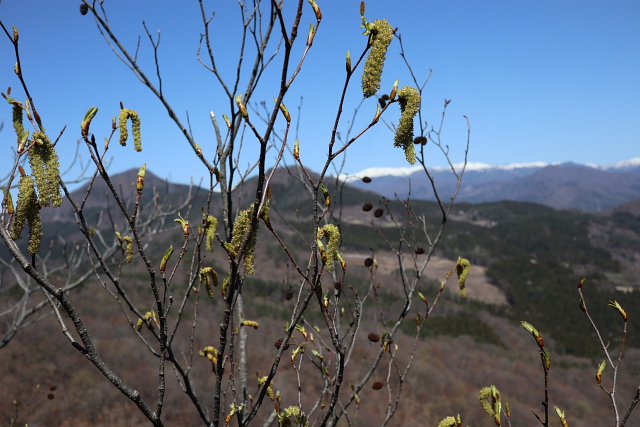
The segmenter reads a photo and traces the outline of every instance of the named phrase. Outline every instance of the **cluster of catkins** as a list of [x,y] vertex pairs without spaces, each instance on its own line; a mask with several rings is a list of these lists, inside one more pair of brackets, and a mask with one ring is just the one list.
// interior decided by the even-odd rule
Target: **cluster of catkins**
[[[364,97],[370,97],[376,95],[381,86],[382,74],[387,52],[394,35],[394,31],[390,23],[386,20],[377,20],[370,23],[364,22],[365,31],[370,37],[371,48],[365,64],[362,80],[362,86]],[[401,115],[399,124],[396,129],[394,141],[394,146],[403,148],[408,162],[414,165],[416,158],[414,143],[414,119],[420,107],[421,97],[417,88],[406,86],[396,92],[401,109]],[[396,93],[389,98],[394,102]]]
[[35,132],[30,136],[28,131],[23,128],[23,116],[24,108],[22,103],[7,96],[8,102],[12,105],[13,113],[13,123],[18,143],[18,152],[22,153],[27,150],[32,175],[27,175],[23,168],[19,168],[20,172],[19,191],[17,207],[14,212],[10,194],[6,189],[7,205],[10,213],[15,213],[11,227],[11,237],[15,240],[21,238],[25,223],[29,228],[29,244],[27,250],[31,255],[35,255],[39,250],[43,235],[42,223],[40,213],[41,208],[47,206],[59,207],[62,203],[62,195],[60,189],[59,159],[53,143],[43,130]]

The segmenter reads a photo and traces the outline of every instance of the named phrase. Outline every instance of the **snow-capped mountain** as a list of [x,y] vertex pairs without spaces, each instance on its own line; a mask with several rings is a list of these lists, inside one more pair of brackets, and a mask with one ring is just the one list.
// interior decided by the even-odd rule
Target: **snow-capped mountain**
[[[634,158],[611,165],[583,165],[572,163],[530,163],[503,165],[496,166],[483,163],[468,163],[464,173],[463,181],[457,198],[458,202],[470,202],[474,203],[504,200],[528,201],[543,204],[561,209],[577,209],[589,211],[607,210],[640,197],[640,158]],[[404,199],[411,191],[411,198],[433,200],[434,196],[432,186],[421,166],[407,168],[373,168],[367,169],[347,179],[351,184],[364,189],[375,191],[388,198],[398,196]],[[449,199],[455,192],[457,183],[456,178],[449,167],[437,167],[430,170],[442,199]],[[459,174],[462,170],[462,164],[453,164],[454,168]],[[367,184],[360,179],[366,176],[372,178],[372,182]]]

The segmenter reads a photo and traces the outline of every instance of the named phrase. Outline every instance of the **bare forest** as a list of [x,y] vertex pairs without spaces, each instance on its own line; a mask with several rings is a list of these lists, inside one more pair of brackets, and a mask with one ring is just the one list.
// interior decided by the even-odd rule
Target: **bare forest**
[[[82,0],[77,13],[92,22],[112,51],[113,67],[126,67],[182,137],[171,149],[187,151],[206,180],[190,185],[171,183],[147,168],[145,130],[158,124],[145,120],[144,110],[121,102],[119,110],[87,101],[85,117],[69,117],[66,129],[47,128],[47,105],[41,105],[34,80],[41,78],[23,54],[23,35],[31,31],[0,20],[2,51],[16,60],[12,80],[2,88],[7,121],[0,134],[10,166],[0,172],[2,196],[0,232],[0,426],[179,425],[230,426],[550,426],[633,425],[633,410],[640,399],[638,349],[626,342],[633,313],[623,300],[601,298],[588,279],[569,283],[571,310],[579,314],[587,349],[561,345],[561,333],[546,334],[546,327],[573,328],[561,320],[545,323],[532,308],[518,313],[518,296],[507,297],[499,281],[486,279],[500,267],[483,262],[484,245],[463,240],[465,225],[489,229],[481,218],[465,219],[471,208],[454,204],[464,176],[472,139],[471,122],[464,116],[466,139],[449,141],[446,137],[448,98],[437,115],[423,110],[423,97],[431,78],[430,71],[411,67],[416,52],[406,51],[398,23],[368,15],[365,3],[346,2],[363,34],[359,46],[337,46],[345,62],[333,72],[344,80],[339,93],[313,102],[333,114],[326,133],[311,141],[299,137],[300,117],[308,107],[293,91],[301,76],[315,72],[306,63],[323,41],[323,4],[314,0],[235,2],[239,47],[235,58],[220,54],[215,1],[194,0],[201,37],[190,46],[199,65],[224,97],[211,102],[211,111],[183,111],[175,107],[164,77],[161,36],[141,22],[137,44],[125,43],[108,0]],[[372,186],[370,193],[347,185],[344,157],[373,134],[384,134],[409,165],[419,165],[436,201],[378,197],[371,177],[355,177]],[[440,191],[426,160],[437,155],[457,182],[452,191]],[[110,170],[111,159],[135,154],[140,167],[126,172]],[[390,61],[404,68],[412,80],[402,82],[384,72]],[[78,141],[74,158],[59,158],[61,142]],[[198,118],[211,122],[206,136],[195,133],[190,122]],[[309,144],[322,145],[325,155],[310,166]],[[601,333],[601,306],[616,320]],[[539,303],[559,314],[555,297]],[[76,163],[82,165],[78,174],[60,167]],[[508,236],[489,244],[497,248],[508,244]],[[595,275],[598,270],[586,268],[578,272]],[[400,53],[389,56],[390,44]]]

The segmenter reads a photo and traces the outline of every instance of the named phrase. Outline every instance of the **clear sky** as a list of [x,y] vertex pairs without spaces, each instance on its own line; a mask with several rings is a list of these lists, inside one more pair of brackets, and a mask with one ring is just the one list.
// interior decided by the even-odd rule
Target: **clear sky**
[[[465,114],[473,125],[469,161],[495,164],[568,161],[605,165],[640,156],[640,2],[633,0],[436,0],[369,0],[366,15],[369,20],[387,18],[402,35],[409,61],[421,80],[434,70],[423,100],[425,119],[436,125],[440,118],[444,99],[451,99],[443,136],[454,162],[460,161],[466,138]],[[101,108],[91,129],[100,141],[110,130],[110,120],[119,112],[119,101],[141,113],[144,151],[136,154],[131,147],[111,146],[112,173],[146,164],[153,173],[184,183],[205,173],[158,101],[113,54],[100,35],[92,17],[79,14],[79,1],[23,0],[1,0],[0,17],[6,26],[18,26],[24,73],[49,135],[56,136],[64,125],[69,125],[58,146],[64,168],[73,157],[81,121],[90,106]],[[228,106],[213,76],[197,62],[196,55],[201,28],[198,1],[138,0],[108,0],[104,2],[115,31],[134,52],[138,35],[142,35],[139,58],[149,74],[154,76],[152,51],[144,33],[143,20],[154,34],[161,29],[160,61],[165,92],[184,122],[188,111],[194,134],[208,156],[213,153],[213,139],[209,113],[226,114]],[[314,171],[321,166],[344,78],[344,60],[347,50],[357,57],[367,43],[360,27],[359,0],[318,0],[324,16],[313,48],[300,77],[285,101],[296,119],[303,95],[299,135],[302,159]],[[355,145],[346,158],[346,172],[355,173],[369,167],[407,167],[402,150],[392,147],[393,135],[382,123]],[[216,13],[211,25],[215,35],[214,48],[225,76],[232,78],[236,65],[238,8],[236,0],[210,2]],[[16,99],[25,99],[12,69],[15,61],[11,43],[2,33],[0,39],[0,90],[13,86]],[[0,111],[5,127],[0,133],[0,175],[6,171],[16,144],[11,124],[11,110],[7,104]],[[402,84],[412,84],[393,41],[382,85],[388,91],[397,77]],[[265,89],[253,99],[271,105],[279,83],[277,59],[270,74],[265,75]],[[362,98],[358,77],[351,88],[345,112],[349,118]],[[364,102],[354,132],[374,114],[377,102],[373,98]],[[304,39],[313,14],[307,3],[301,26]],[[444,165],[443,158],[429,151],[430,165]],[[255,147],[248,143],[243,165],[248,163]],[[386,120],[397,122],[399,112],[393,108]]]

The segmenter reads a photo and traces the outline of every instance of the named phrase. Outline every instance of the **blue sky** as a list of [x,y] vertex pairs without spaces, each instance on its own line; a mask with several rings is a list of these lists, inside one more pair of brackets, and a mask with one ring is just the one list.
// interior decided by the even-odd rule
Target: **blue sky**
[[[640,1],[478,0],[373,0],[366,2],[368,20],[387,18],[401,32],[409,61],[421,79],[434,70],[423,99],[423,111],[430,124],[438,124],[444,99],[451,99],[443,136],[454,162],[460,161],[466,140],[466,114],[472,126],[470,161],[495,164],[569,161],[604,165],[640,156]],[[146,164],[153,173],[182,182],[197,180],[205,173],[161,105],[107,47],[90,15],[80,16],[77,1],[3,0],[0,4],[0,16],[5,25],[19,27],[24,74],[49,134],[55,137],[64,125],[69,125],[58,146],[64,168],[73,159],[81,120],[90,106],[101,108],[91,129],[99,141],[109,133],[111,117],[117,116],[120,101],[141,113],[144,152],[113,144],[110,150],[112,173]],[[227,113],[228,105],[214,78],[195,60],[201,26],[197,0],[105,1],[112,25],[128,48],[135,51],[138,35],[142,35],[139,57],[149,74],[154,75],[152,52],[142,26],[143,19],[152,32],[162,31],[160,58],[166,94],[185,123],[187,110],[194,132],[206,155],[213,152],[213,134],[208,112]],[[286,102],[296,120],[301,97],[300,138],[302,160],[314,171],[321,167],[344,78],[344,58],[348,49],[354,57],[363,50],[367,38],[361,34],[358,0],[318,1],[325,15],[309,57]],[[344,172],[355,173],[369,167],[407,167],[402,150],[392,147],[393,135],[382,123],[354,145],[347,155]],[[211,2],[216,11],[213,26],[216,52],[225,76],[233,76],[236,60],[238,8],[236,0]],[[13,71],[14,58],[11,43],[2,35],[0,42],[0,90],[12,85],[14,98],[24,99]],[[0,178],[8,168],[15,141],[8,104],[0,112],[6,126],[0,134]],[[390,89],[396,78],[403,84],[412,84],[393,41],[383,79],[383,88]],[[279,82],[276,62],[264,79],[265,89],[253,98],[271,103]],[[348,96],[344,116],[349,119],[362,97],[357,78]],[[354,132],[374,114],[377,102],[371,98],[362,105]],[[302,21],[302,43],[313,15],[307,4]],[[247,165],[257,149],[250,139],[240,165]],[[431,149],[427,152],[429,165],[445,165],[443,157]],[[399,112],[393,107],[386,120],[397,123]]]

